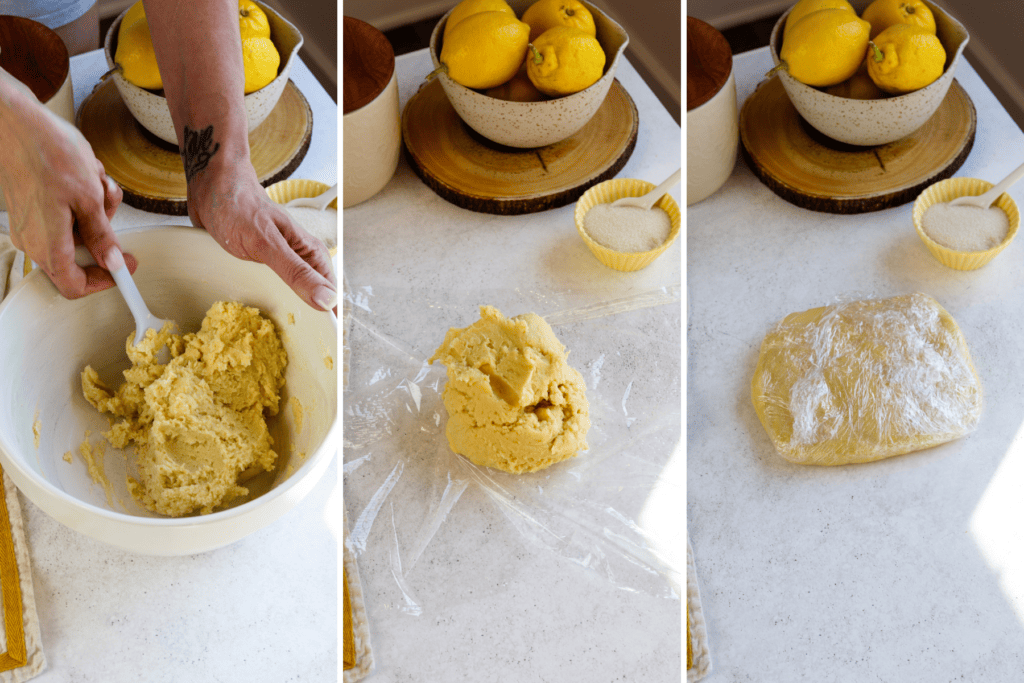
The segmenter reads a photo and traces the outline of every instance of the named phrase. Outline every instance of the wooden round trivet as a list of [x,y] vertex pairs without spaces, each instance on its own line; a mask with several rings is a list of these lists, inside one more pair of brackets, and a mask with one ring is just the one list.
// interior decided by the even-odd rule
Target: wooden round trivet
[[[79,108],[77,124],[107,172],[122,188],[125,203],[145,211],[170,215],[187,215],[185,174],[178,148],[153,136],[138,123],[124,104],[112,79],[98,84]],[[267,186],[290,176],[304,158],[310,143],[313,121],[311,107],[293,82],[289,81],[275,107],[265,120],[249,134],[251,160],[261,184]]]
[[543,211],[573,203],[591,186],[615,176],[627,162],[636,144],[639,117],[636,106],[624,88],[615,79],[604,102],[589,122],[578,132],[566,140],[542,148],[524,149],[508,147],[487,140],[465,125],[448,100],[439,82],[434,79],[410,98],[403,113],[402,130],[406,156],[417,175],[435,192],[448,201],[468,210],[501,215],[517,215]]
[[750,168],[766,186],[782,198],[800,207],[829,213],[852,214],[870,212],[898,206],[913,201],[923,189],[935,182],[952,176],[965,161],[973,145],[978,119],[973,103],[958,81],[954,81],[935,114],[918,130],[906,137],[885,145],[866,147],[845,144],[824,136],[804,120],[792,105],[779,79],[774,78],[762,84],[745,102],[740,113],[739,128],[745,158]]

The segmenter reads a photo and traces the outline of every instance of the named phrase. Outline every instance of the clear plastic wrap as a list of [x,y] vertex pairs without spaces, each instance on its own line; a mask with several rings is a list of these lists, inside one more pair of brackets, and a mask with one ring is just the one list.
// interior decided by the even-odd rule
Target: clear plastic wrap
[[[356,555],[373,554],[377,564],[389,563],[396,592],[385,601],[415,616],[427,610],[416,584],[415,569],[444,525],[451,523],[453,509],[467,490],[475,486],[521,537],[599,575],[622,589],[673,599],[681,597],[682,576],[652,540],[643,519],[653,491],[678,485],[681,504],[683,482],[675,480],[668,462],[681,456],[680,289],[671,287],[592,305],[577,302],[571,294],[553,296],[521,291],[448,294],[449,300],[406,301],[391,306],[395,294],[368,287],[346,291],[346,357],[349,361],[346,378],[344,448],[345,503],[351,529],[347,544]],[[538,472],[518,475],[478,466],[452,452],[445,435],[446,412],[442,400],[447,370],[439,363],[426,363],[451,327],[463,327],[479,319],[479,304],[493,305],[508,316],[534,311],[546,319],[569,351],[569,362],[586,380],[591,420],[587,451]],[[409,325],[408,311],[422,311],[422,323]],[[418,329],[416,338],[401,338],[412,326]]]
[[802,464],[833,465],[871,461],[927,448],[961,437],[976,428],[982,410],[982,390],[965,339],[952,317],[931,297],[919,293],[888,298],[845,302],[789,315],[765,336],[752,383],[752,399],[756,412],[778,452],[789,461]]

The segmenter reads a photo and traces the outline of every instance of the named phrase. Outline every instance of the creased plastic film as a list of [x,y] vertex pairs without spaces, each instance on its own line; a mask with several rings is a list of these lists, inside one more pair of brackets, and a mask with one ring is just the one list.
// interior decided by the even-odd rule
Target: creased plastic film
[[[409,327],[391,319],[387,304],[389,293],[366,288],[349,292],[352,323],[346,327],[351,371],[345,397],[344,473],[346,511],[353,523],[349,543],[356,555],[373,554],[393,573],[393,594],[386,601],[412,616],[430,612],[416,592],[417,565],[432,557],[432,540],[450,523],[457,504],[472,490],[473,501],[494,506],[523,539],[568,560],[621,588],[679,600],[682,582],[637,520],[681,438],[681,396],[678,369],[680,317],[679,306],[665,306],[666,315],[635,318],[635,311],[679,302],[679,288],[665,288],[595,305],[574,300],[573,294],[539,296],[526,291],[452,294],[451,299],[414,302],[430,313],[430,325],[415,338],[401,339],[396,331]],[[480,304],[494,305],[508,317],[532,311],[545,317],[569,352],[569,362],[586,380],[592,425],[587,437],[590,450],[533,474],[513,474],[477,466],[451,451],[444,432],[447,415],[441,398],[447,376],[444,365],[426,363],[450,327],[463,327],[478,319]]]

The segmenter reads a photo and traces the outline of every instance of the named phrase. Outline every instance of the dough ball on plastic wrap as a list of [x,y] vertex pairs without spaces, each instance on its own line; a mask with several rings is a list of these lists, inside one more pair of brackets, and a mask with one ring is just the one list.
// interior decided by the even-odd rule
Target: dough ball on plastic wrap
[[445,433],[452,449],[477,464],[516,473],[533,472],[575,455],[578,451],[587,449],[586,436],[590,423],[585,383],[580,373],[568,364],[566,351],[548,324],[538,315],[530,313],[507,319],[495,307],[481,306],[481,320],[465,328],[451,328],[429,362],[438,360],[446,365],[448,380],[442,397],[449,416]]

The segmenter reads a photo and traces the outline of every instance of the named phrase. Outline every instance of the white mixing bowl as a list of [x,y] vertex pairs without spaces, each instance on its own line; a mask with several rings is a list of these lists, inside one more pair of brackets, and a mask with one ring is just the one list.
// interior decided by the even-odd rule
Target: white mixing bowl
[[[134,321],[121,295],[114,289],[72,301],[63,298],[41,270],[36,270],[15,287],[0,308],[0,464],[25,496],[56,520],[92,538],[132,552],[151,555],[189,555],[225,546],[271,523],[293,507],[316,485],[341,443],[337,399],[337,320],[332,314],[307,307],[267,266],[238,260],[223,250],[204,230],[182,226],[160,226],[119,232],[121,246],[139,260],[135,282],[154,315],[176,320],[185,332],[197,330],[209,306],[219,300],[233,300],[257,307],[277,324],[289,359],[280,412],[267,421],[279,455],[278,467],[247,482],[251,492],[246,502],[212,514],[178,518],[164,517],[147,511],[132,498],[125,483],[126,457],[107,443],[103,468],[112,488],[112,505],[103,487],[90,479],[78,450],[88,430],[93,445],[109,427],[108,419],[84,400],[80,382],[81,368],[90,363],[108,385],[117,387],[128,364],[124,341],[134,330]],[[288,398],[296,397],[304,410],[299,430]]]

